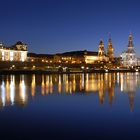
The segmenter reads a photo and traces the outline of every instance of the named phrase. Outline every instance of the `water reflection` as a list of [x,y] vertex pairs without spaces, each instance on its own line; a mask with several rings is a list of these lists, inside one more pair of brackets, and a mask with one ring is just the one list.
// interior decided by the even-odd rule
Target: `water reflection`
[[[135,94],[136,89],[140,86],[140,74],[138,73],[107,73],[103,74],[97,73],[92,73],[90,74],[72,74],[66,75],[68,74],[60,75],[8,75],[3,76],[5,75],[0,76],[0,106],[2,107],[15,104],[21,106],[25,106],[27,103],[31,98],[29,97],[34,97],[38,95],[42,95],[44,96],[48,94],[80,94],[84,95],[83,94],[87,95],[87,94],[91,93],[97,94],[99,99],[100,104],[104,104],[105,101],[112,105],[114,97],[118,94],[123,93],[127,95],[129,100],[130,110],[133,111],[134,107],[134,99],[136,92]],[[116,89],[120,91],[115,93]]]

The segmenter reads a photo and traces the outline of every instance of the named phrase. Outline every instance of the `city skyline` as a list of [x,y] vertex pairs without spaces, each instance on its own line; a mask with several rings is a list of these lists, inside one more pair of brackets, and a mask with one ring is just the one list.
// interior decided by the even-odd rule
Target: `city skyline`
[[140,48],[139,50],[140,43],[139,39],[140,35],[139,25],[140,21],[138,18],[139,14],[139,0],[134,0],[133,3],[129,0],[120,1],[122,0],[115,1],[107,0],[92,0],[94,1],[89,0],[87,1],[83,0],[79,1],[69,0],[66,1],[62,0],[57,1],[55,0],[46,0],[37,1],[29,0],[31,1],[15,0],[2,0],[1,3],[3,5],[0,10],[1,20],[2,18],[0,29],[0,41],[4,43],[8,46],[14,42],[20,40],[28,44],[29,48],[29,52],[52,54],[65,52],[72,51],[81,50],[98,51],[98,45],[101,38],[104,42],[105,48],[107,48],[107,44],[110,33],[115,51],[115,56],[119,56],[122,52],[127,49],[128,41],[128,35],[132,32],[134,39],[134,46],[136,51],[136,55],[140,58]]

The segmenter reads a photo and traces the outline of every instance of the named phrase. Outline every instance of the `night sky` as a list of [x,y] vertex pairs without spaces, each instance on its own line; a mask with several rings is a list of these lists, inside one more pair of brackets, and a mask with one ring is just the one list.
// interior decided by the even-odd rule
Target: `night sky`
[[127,49],[128,40],[128,36],[131,31],[134,38],[134,46],[138,56],[140,56],[140,4],[139,0],[0,0],[0,41],[9,46],[20,40],[28,44],[28,48],[29,52],[42,53],[54,53],[77,50],[82,50],[97,51],[98,49],[99,40],[103,39],[106,48],[107,44],[109,33],[111,33],[112,40],[115,51],[115,56],[119,55],[123,51]]

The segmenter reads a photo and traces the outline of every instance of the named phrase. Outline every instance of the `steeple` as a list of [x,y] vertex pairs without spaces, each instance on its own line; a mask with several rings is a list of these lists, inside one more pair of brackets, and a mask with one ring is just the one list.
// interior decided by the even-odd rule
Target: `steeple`
[[128,47],[131,48],[133,47],[133,37],[131,33],[129,36],[129,40]]
[[114,59],[114,49],[112,43],[111,36],[109,36],[108,45],[107,52],[108,58],[109,56],[109,61],[113,61]]
[[131,33],[130,32],[128,44],[128,48],[127,53],[135,53],[134,48],[133,41],[133,37]]
[[104,48],[104,44],[102,40],[100,40],[98,49],[98,53],[99,61],[104,61],[105,52]]

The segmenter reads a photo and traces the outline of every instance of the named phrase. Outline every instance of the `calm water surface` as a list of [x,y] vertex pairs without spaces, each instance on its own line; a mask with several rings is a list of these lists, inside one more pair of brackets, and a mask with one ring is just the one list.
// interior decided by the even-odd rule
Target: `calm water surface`
[[140,137],[140,73],[112,73],[98,74],[94,73],[92,74],[49,75],[1,75],[0,78],[0,139],[36,139],[34,138],[43,139],[71,139],[119,139],[139,139]]

